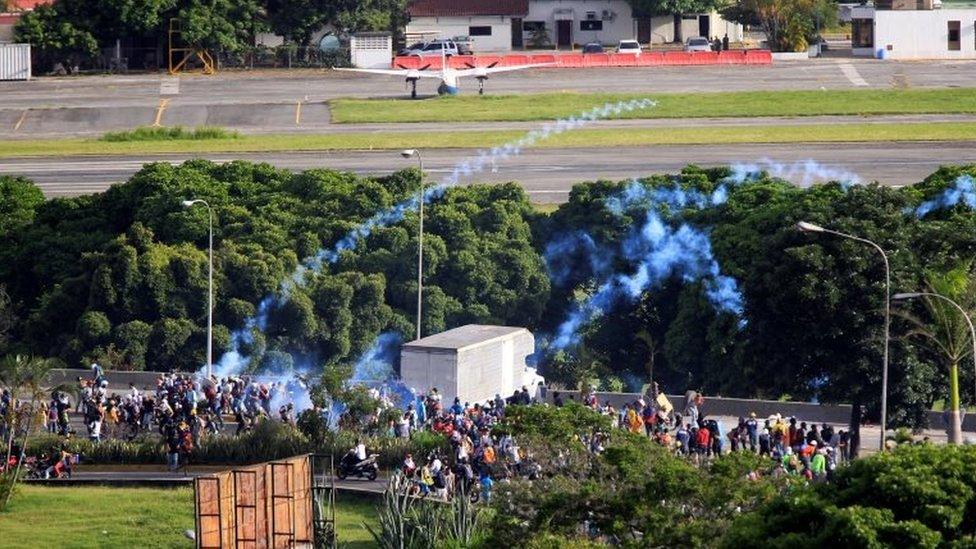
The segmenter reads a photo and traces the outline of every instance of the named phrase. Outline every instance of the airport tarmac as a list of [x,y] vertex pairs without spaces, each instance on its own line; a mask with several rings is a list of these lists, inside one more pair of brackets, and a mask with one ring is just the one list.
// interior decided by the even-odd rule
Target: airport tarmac
[[[213,125],[248,131],[332,131],[327,100],[343,97],[407,97],[406,88],[401,78],[321,70],[306,69],[227,72],[214,76],[191,74],[174,77],[164,74],[116,75],[41,78],[26,82],[0,82],[0,139],[91,134],[152,124],[158,118],[164,125]],[[487,94],[511,94],[567,91],[632,93],[779,90],[929,88],[976,87],[976,61],[903,62],[832,58],[795,62],[779,62],[769,66],[706,66],[558,69],[539,69],[507,73],[488,81]],[[422,94],[433,94],[438,82],[424,80],[419,87]],[[462,93],[475,93],[475,82],[468,82]]]
[[[767,160],[793,166],[812,159],[828,168],[852,172],[866,182],[877,180],[883,184],[897,186],[918,182],[942,165],[976,162],[976,142],[935,143],[923,142],[822,144],[797,142],[788,144],[687,145],[610,148],[551,148],[529,149],[496,165],[495,169],[463,179],[465,183],[518,181],[526,190],[531,200],[538,203],[560,203],[565,201],[572,186],[582,181],[601,179],[620,180],[660,173],[674,173],[690,163],[708,167]],[[96,157],[16,158],[0,160],[0,174],[19,174],[34,180],[47,196],[72,196],[102,191],[113,184],[124,181],[148,162],[181,163],[191,155],[151,155],[124,157]],[[365,174],[385,174],[411,166],[394,151],[303,152],[289,153],[230,153],[202,155],[218,162],[241,160],[269,163],[277,167],[294,170],[325,167]],[[424,152],[425,169],[434,181],[447,174],[454,164],[474,154],[470,149],[435,149]],[[804,184],[801,169],[792,179],[797,184]]]

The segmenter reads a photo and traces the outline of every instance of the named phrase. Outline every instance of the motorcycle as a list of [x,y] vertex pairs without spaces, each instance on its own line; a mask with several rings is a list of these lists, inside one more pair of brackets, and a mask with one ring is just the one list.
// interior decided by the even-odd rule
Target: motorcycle
[[370,454],[365,460],[359,461],[353,452],[350,452],[341,460],[337,469],[336,475],[341,481],[349,477],[366,478],[372,481],[377,478],[379,469],[377,462],[378,454]]

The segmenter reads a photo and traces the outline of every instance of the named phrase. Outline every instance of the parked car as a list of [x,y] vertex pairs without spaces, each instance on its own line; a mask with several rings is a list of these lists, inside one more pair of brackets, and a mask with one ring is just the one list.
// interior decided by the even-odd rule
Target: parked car
[[405,56],[414,55],[416,51],[421,51],[426,44],[425,42],[420,41],[409,45],[403,48],[398,51],[398,55]]
[[712,46],[710,41],[704,37],[691,37],[686,40],[684,51],[689,52],[708,52],[712,51]]
[[426,57],[438,57],[442,55],[449,57],[460,54],[457,44],[452,40],[435,40],[426,43],[420,48],[408,50],[407,55]]
[[456,36],[451,39],[457,46],[458,50],[458,55],[473,55],[473,47],[474,41],[471,37],[467,36]]
[[584,45],[581,52],[585,54],[590,53],[603,53],[604,49],[602,44],[598,42],[592,42]]
[[617,50],[616,48],[617,53],[627,53],[639,55],[641,52],[641,46],[637,40],[622,40],[618,43]]

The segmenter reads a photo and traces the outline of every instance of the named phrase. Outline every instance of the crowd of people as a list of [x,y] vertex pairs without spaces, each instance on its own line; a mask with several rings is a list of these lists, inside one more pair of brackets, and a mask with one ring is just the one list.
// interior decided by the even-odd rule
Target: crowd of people
[[[225,416],[235,418],[237,435],[251,428],[258,422],[269,418],[295,425],[297,412],[290,398],[294,389],[273,383],[262,383],[244,376],[203,379],[193,375],[173,373],[159,374],[152,389],[141,390],[131,383],[126,391],[111,387],[100,365],[92,364],[90,377],[77,379],[78,391],[74,410],[83,416],[88,438],[95,443],[110,437],[131,438],[156,430],[166,444],[169,468],[176,469],[185,464],[201,437],[225,430]],[[838,464],[848,460],[849,436],[844,430],[775,415],[759,419],[753,412],[726,430],[718,419],[703,414],[703,396],[690,392],[680,414],[655,385],[650,392],[616,408],[608,399],[601,403],[594,391],[580,394],[578,403],[613,419],[615,426],[643,435],[697,463],[703,463],[724,452],[747,451],[770,457],[771,473],[801,475],[812,480],[827,479]],[[445,402],[437,388],[416,396],[386,427],[386,436],[407,438],[420,429],[444,435],[450,442],[449,454],[438,452],[425,456],[405,455],[401,468],[417,492],[445,497],[462,490],[488,499],[494,480],[518,477],[533,478],[541,472],[539,463],[519,447],[511,435],[494,433],[494,427],[505,415],[506,406],[550,403],[558,407],[575,398],[555,392],[548,396],[542,385],[532,391],[524,387],[505,399],[499,395],[482,403]],[[47,431],[71,437],[69,417],[71,398],[65,391],[56,390],[38,412]],[[591,452],[601,453],[608,434],[596,432],[580,436]],[[5,389],[0,396],[0,410],[13,404],[10,393]],[[395,407],[393,400],[374,390],[383,407]],[[364,450],[349,454],[358,461],[367,459]]]
[[[643,435],[698,464],[703,464],[725,452],[752,452],[769,458],[768,467],[754,475],[793,475],[813,481],[828,481],[838,465],[848,460],[849,437],[847,432],[825,423],[810,423],[778,414],[759,419],[754,412],[740,418],[727,430],[718,419],[704,415],[704,398],[699,393],[689,393],[680,414],[669,401],[655,386],[651,394],[638,396],[618,409],[609,401],[600,402],[595,392],[583,392],[578,403],[612,418],[614,427]],[[532,394],[525,388],[508,398],[496,397],[483,403],[463,403],[457,398],[447,406],[436,388],[418,398],[388,430],[390,436],[408,437],[418,429],[444,434],[450,440],[451,454],[433,453],[427,456],[406,455],[401,467],[418,493],[448,498],[462,486],[469,490],[476,483],[480,485],[482,497],[489,498],[492,482],[516,477],[535,478],[541,473],[541,466],[507,434],[498,435],[492,431],[510,404],[542,404],[548,402],[543,391]],[[579,435],[581,440],[593,454],[603,452],[608,433],[594,432]],[[559,407],[576,398],[553,392],[550,404]]]
[[[107,438],[122,438],[130,440],[145,433],[158,432],[166,443],[169,466],[173,469],[186,464],[188,457],[203,436],[225,430],[225,416],[235,417],[236,435],[249,430],[259,421],[275,418],[294,425],[296,420],[294,404],[283,400],[287,388],[283,384],[258,382],[246,376],[213,377],[207,380],[191,374],[163,373],[156,376],[153,389],[141,390],[132,382],[125,388],[112,387],[99,364],[92,364],[90,377],[78,377],[74,411],[82,416],[87,438],[96,444]],[[71,396],[64,390],[53,390],[49,403],[42,403],[39,412],[45,431],[68,437],[73,435],[69,419]]]
[[499,395],[483,403],[463,403],[459,397],[449,404],[444,402],[442,394],[435,388],[417,397],[414,403],[409,404],[398,422],[391,426],[391,434],[405,438],[422,429],[441,434],[448,439],[450,448],[447,454],[437,451],[427,456],[416,457],[409,453],[404,458],[400,471],[410,480],[413,490],[423,496],[431,495],[447,499],[458,494],[465,494],[473,499],[490,500],[492,487],[496,480],[519,477],[533,479],[539,475],[540,467],[531,454],[523,452],[510,434],[498,434],[492,430],[504,416],[506,407],[513,404],[527,405],[535,400],[526,387],[506,399]]
[[[641,395],[618,410],[608,401],[600,404],[595,393],[583,393],[582,405],[614,418],[617,426],[635,433],[642,433],[664,446],[699,463],[726,452],[748,451],[771,458],[772,474],[791,474],[800,475],[812,480],[824,480],[830,477],[838,464],[849,461],[850,436],[846,430],[834,428],[826,423],[816,424],[799,421],[794,417],[785,418],[779,413],[760,419],[754,411],[747,416],[740,416],[735,424],[727,431],[718,419],[703,414],[704,396],[690,391],[686,396],[683,410],[680,414],[654,384],[650,395]],[[562,397],[556,393],[553,400],[557,406],[562,404]]]

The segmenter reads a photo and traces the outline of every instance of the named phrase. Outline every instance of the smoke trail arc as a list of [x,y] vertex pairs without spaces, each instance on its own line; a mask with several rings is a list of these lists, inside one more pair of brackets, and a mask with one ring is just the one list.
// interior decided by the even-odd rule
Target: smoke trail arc
[[464,178],[494,167],[497,163],[519,154],[525,149],[554,136],[583,127],[592,122],[637,110],[655,107],[657,103],[649,99],[637,99],[601,105],[568,118],[544,124],[541,128],[529,131],[522,137],[485,151],[481,151],[475,156],[457,163],[439,183],[426,189],[422,198],[415,196],[405,199],[391,207],[375,214],[341,237],[333,246],[320,249],[302,262],[289,277],[285,278],[277,292],[267,296],[261,301],[254,316],[246,319],[242,327],[231,334],[230,347],[222,356],[213,369],[219,377],[238,374],[245,370],[251,358],[242,350],[254,341],[254,332],[264,333],[267,328],[269,315],[283,304],[293,289],[304,286],[309,275],[321,272],[325,266],[336,262],[344,251],[353,249],[378,228],[390,226],[400,221],[409,213],[419,209],[420,200],[429,202],[442,196],[448,188],[456,185]]

